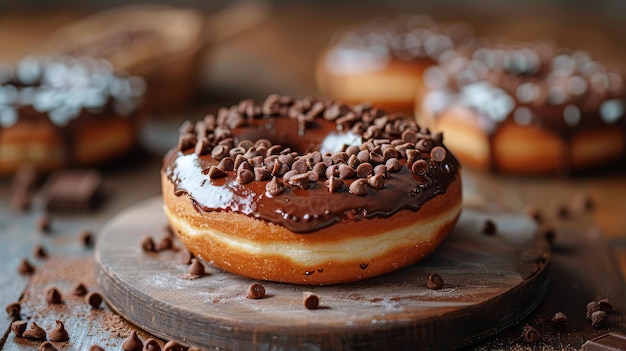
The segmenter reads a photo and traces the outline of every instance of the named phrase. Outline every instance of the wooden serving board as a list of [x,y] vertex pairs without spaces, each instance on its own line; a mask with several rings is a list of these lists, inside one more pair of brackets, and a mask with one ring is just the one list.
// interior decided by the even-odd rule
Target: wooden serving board
[[[433,254],[417,264],[386,275],[356,283],[327,286],[303,286],[263,281],[268,297],[254,301],[246,298],[247,287],[254,281],[207,266],[208,275],[192,281],[186,277],[188,266],[178,263],[176,251],[167,251],[147,254],[141,250],[139,243],[142,236],[163,237],[167,221],[162,211],[161,198],[154,198],[125,210],[110,221],[100,233],[96,247],[99,284],[111,307],[131,322],[147,331],[167,340],[174,339],[207,349],[234,350],[270,350],[447,349],[466,345],[484,338],[519,322],[539,304],[546,293],[548,281],[547,267],[550,259],[550,249],[545,239],[536,235],[534,223],[520,215],[488,214],[470,209],[465,209],[455,230]],[[307,311],[302,302],[305,291],[318,294],[321,308]],[[430,273],[438,273],[445,282],[441,290],[430,290],[424,285]],[[492,237],[481,232],[486,217],[494,219],[499,232]]]

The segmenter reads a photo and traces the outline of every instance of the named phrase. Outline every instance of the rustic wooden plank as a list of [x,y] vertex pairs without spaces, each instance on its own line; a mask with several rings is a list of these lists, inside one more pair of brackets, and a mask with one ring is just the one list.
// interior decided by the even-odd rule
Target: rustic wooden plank
[[[163,236],[166,223],[162,210],[162,200],[158,197],[128,209],[113,219],[101,232],[96,251],[100,285],[113,308],[137,325],[164,338],[184,339],[201,347],[267,349],[275,347],[289,349],[304,345],[324,349],[359,349],[377,347],[414,348],[450,348],[483,338],[519,321],[538,305],[546,291],[547,286],[545,268],[550,256],[547,242],[541,237],[536,236],[534,223],[520,215],[485,214],[466,209],[457,228],[435,253],[420,263],[394,273],[357,283],[328,286],[303,286],[264,282],[269,298],[249,301],[245,296],[251,280],[211,268],[209,276],[193,280],[185,279],[187,266],[178,263],[174,251],[149,254],[142,252],[139,244],[143,235]],[[313,292],[320,297],[323,308],[316,311],[306,310],[302,304],[303,292]],[[423,284],[430,273],[440,273],[446,283],[443,289],[435,291],[427,289]],[[485,218],[493,218],[499,228],[498,235],[491,237],[481,233]]]

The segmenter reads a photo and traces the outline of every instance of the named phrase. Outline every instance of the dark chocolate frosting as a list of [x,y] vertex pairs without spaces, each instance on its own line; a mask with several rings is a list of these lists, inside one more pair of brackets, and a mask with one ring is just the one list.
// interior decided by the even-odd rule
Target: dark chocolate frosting
[[423,204],[446,191],[450,183],[460,176],[458,162],[442,143],[442,136],[420,128],[415,122],[396,115],[390,116],[365,104],[351,106],[311,99],[298,100],[272,95],[260,106],[248,100],[228,108],[220,109],[217,116],[210,115],[195,123],[188,122],[181,126],[179,144],[165,156],[162,171],[173,184],[177,195],[188,194],[198,211],[232,211],[280,225],[296,233],[309,233],[341,221],[356,221],[365,218],[388,217],[401,210],[418,211]]

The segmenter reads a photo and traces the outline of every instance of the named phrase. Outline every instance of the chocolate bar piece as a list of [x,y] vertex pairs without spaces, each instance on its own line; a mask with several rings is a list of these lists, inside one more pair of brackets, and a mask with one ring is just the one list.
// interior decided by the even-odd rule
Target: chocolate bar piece
[[612,332],[597,337],[587,341],[582,346],[581,351],[615,351],[626,350],[626,335],[621,334]]
[[100,174],[93,170],[64,170],[52,174],[46,184],[44,196],[47,210],[52,211],[84,211],[93,209],[97,204],[99,190],[102,182],[102,178]]

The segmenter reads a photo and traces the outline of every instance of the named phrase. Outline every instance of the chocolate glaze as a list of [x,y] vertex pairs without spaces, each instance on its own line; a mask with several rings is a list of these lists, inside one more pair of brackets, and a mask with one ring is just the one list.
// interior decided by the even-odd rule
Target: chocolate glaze
[[[401,210],[418,211],[423,204],[434,197],[446,192],[449,184],[458,176],[459,164],[449,151],[442,163],[430,160],[430,149],[436,145],[442,145],[439,136],[432,136],[428,130],[420,130],[414,122],[402,119],[390,118],[381,111],[362,106],[342,107],[343,115],[361,111],[360,116],[349,124],[337,124],[341,117],[332,122],[323,117],[323,112],[308,121],[303,129],[301,119],[287,116],[305,105],[314,105],[297,101],[291,105],[284,105],[283,113],[272,116],[260,115],[255,118],[247,118],[242,125],[231,130],[235,145],[242,140],[268,139],[274,144],[297,151],[296,159],[306,159],[311,151],[323,150],[325,159],[321,161],[336,165],[348,163],[335,156],[346,147],[345,140],[364,149],[367,142],[371,142],[377,138],[366,138],[368,132],[354,134],[354,125],[369,120],[377,120],[368,117],[374,114],[389,122],[379,125],[384,129],[386,125],[402,125],[401,130],[418,133],[417,141],[424,139],[431,141],[431,146],[419,154],[429,165],[426,174],[421,176],[412,172],[405,157],[398,158],[402,168],[387,175],[382,189],[376,190],[368,186],[367,195],[358,196],[349,192],[349,185],[358,178],[354,177],[343,179],[345,183],[337,192],[332,192],[324,185],[325,177],[310,181],[308,187],[300,188],[279,177],[286,189],[278,195],[272,196],[265,191],[268,180],[257,180],[244,184],[237,182],[237,170],[227,171],[225,177],[212,179],[206,175],[209,168],[220,164],[210,153],[201,155],[194,152],[194,147],[176,148],[169,151],[165,157],[162,171],[173,184],[177,196],[188,194],[197,211],[232,211],[280,225],[296,233],[309,233],[341,221],[357,221],[365,218],[388,217]],[[400,131],[389,133],[379,131],[378,140],[385,139],[389,142],[401,139]],[[329,146],[327,140],[347,137],[342,141]],[[325,110],[332,110],[332,103],[323,102]],[[182,128],[181,134],[189,133],[189,128]],[[231,115],[238,107],[234,106],[230,110]],[[314,165],[310,164],[307,169],[312,170]],[[416,148],[415,140],[410,148]]]
[[[573,136],[584,130],[600,129],[614,126],[626,131],[626,89],[621,75],[608,69],[604,64],[593,60],[585,51],[558,50],[542,42],[501,46],[485,44],[467,53],[449,52],[439,65],[428,68],[424,74],[426,86],[431,90],[423,99],[424,109],[431,112],[435,118],[449,108],[460,105],[476,110],[477,124],[488,134],[493,152],[493,140],[501,125],[508,123],[539,126],[552,132],[563,139],[566,144],[571,143]],[[566,173],[571,171],[570,155],[565,155],[561,167]],[[495,170],[494,158],[490,157],[491,167]]]

